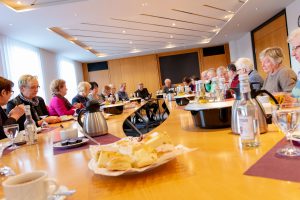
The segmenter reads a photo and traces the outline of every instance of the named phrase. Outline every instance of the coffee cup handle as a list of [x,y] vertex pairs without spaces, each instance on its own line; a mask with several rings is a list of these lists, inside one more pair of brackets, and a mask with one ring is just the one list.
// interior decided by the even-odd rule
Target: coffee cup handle
[[[47,184],[47,191],[48,195],[52,195],[53,194],[58,190],[59,186],[56,180],[52,178],[49,178],[45,179],[45,184]],[[53,188],[50,186],[54,186]]]

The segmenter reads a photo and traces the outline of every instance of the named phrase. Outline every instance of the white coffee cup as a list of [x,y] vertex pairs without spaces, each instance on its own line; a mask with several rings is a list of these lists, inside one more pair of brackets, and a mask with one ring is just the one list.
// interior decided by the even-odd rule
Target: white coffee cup
[[78,132],[77,128],[71,128],[73,127],[65,129],[64,129],[60,131],[60,134],[61,140],[64,140],[76,138],[78,137]]
[[4,181],[2,184],[4,190],[5,200],[47,200],[48,196],[55,193],[58,190],[59,186],[56,180],[54,179],[47,178],[48,176],[46,171],[32,171],[34,172],[29,172],[14,176]]

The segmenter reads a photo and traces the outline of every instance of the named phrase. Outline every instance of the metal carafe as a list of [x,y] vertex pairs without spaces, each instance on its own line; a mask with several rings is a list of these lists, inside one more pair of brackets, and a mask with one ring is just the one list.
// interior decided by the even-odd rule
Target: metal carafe
[[107,123],[103,115],[100,111],[100,105],[98,101],[94,100],[91,101],[87,102],[87,106],[79,112],[78,118],[78,122],[81,126],[82,127],[84,132],[92,137],[107,134],[108,130]]
[[[256,91],[252,89],[254,87],[251,87],[251,96],[252,98],[256,103],[258,107],[258,121],[259,125],[260,133],[266,133],[268,130],[268,124],[272,123],[272,116],[270,115],[266,115],[263,107],[260,102],[256,99],[257,96],[262,94],[266,94],[276,103],[274,104],[278,104],[277,100],[275,98],[272,94],[265,90],[260,90]],[[236,99],[233,105],[232,109],[231,128],[233,133],[238,134],[237,117],[237,112],[236,110],[239,105],[240,100],[241,102],[240,93],[240,88],[238,87],[236,88],[230,88],[235,92],[236,96]]]

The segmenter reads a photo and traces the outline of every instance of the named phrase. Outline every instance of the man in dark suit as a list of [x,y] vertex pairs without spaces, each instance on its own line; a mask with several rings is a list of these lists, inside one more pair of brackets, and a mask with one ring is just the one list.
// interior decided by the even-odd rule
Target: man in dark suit
[[[148,101],[144,106],[146,110],[146,114],[149,120],[151,121],[155,121],[154,116],[155,116],[158,109],[158,107],[157,103],[151,102],[153,101]],[[135,91],[136,97],[139,97],[145,100],[150,100],[151,98],[151,93],[150,95],[146,87],[145,89],[143,83],[139,83],[138,85],[138,89]],[[150,112],[152,108],[152,114],[151,116]]]

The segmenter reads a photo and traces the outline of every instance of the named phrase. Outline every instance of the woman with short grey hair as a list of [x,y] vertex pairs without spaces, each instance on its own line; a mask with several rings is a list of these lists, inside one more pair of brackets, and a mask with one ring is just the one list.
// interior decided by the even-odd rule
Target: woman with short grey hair
[[87,97],[89,93],[91,87],[90,83],[86,82],[80,82],[78,85],[77,89],[78,93],[72,100],[72,105],[77,104],[75,103],[79,103],[81,104],[80,108],[86,107],[86,103],[90,100]]
[[281,92],[291,92],[296,83],[297,79],[297,77],[295,73],[292,69],[283,66],[282,63],[284,58],[282,50],[280,47],[269,47],[271,48],[267,48],[261,52],[259,56],[262,64],[262,67],[265,73],[267,73],[267,77],[265,81],[264,82],[262,89],[264,89],[272,93]]
[[237,69],[237,73],[240,74],[246,74],[250,77],[249,78],[250,85],[252,82],[252,85],[253,89],[258,90],[260,90],[263,85],[264,81],[262,77],[259,74],[254,68],[254,65],[252,61],[248,58],[239,58],[235,63]]

